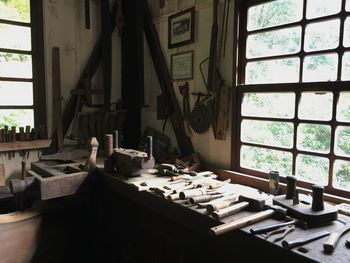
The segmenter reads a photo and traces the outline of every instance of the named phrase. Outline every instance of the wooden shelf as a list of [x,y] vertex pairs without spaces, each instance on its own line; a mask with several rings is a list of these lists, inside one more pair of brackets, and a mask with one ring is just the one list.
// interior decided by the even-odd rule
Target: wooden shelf
[[14,151],[29,150],[33,150],[45,148],[49,147],[51,143],[51,139],[45,139],[47,140],[42,140],[24,141],[8,142],[4,143],[0,143],[0,152],[9,152]]

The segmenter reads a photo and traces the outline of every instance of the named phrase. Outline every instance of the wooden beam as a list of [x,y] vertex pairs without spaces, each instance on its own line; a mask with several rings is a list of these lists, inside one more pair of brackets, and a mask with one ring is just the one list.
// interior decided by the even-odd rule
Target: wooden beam
[[56,128],[57,137],[57,141],[58,151],[61,152],[63,151],[63,142],[62,119],[62,109],[61,102],[62,104],[61,87],[61,82],[60,59],[60,51],[58,47],[53,47],[52,52],[52,83],[53,105],[53,127]]
[[[86,80],[86,78],[90,78],[96,70],[101,60],[102,46],[102,32],[97,40],[95,45],[85,66],[76,85],[74,90],[79,89],[84,89],[84,83]],[[63,129],[63,135],[65,136],[73,119],[76,107],[78,95],[72,94],[71,93],[71,97],[67,101],[62,117]],[[56,139],[57,137],[57,131],[55,131],[52,136],[52,142],[45,154],[49,154],[56,153],[58,148]],[[113,6],[112,9],[110,33],[111,35],[114,30],[115,26],[114,19],[115,21],[115,15],[117,6],[116,1]]]
[[157,32],[155,26],[153,22],[152,16],[147,3],[147,0],[143,0],[144,10],[144,30],[153,62],[162,92],[162,93],[170,96],[171,101],[169,106],[170,112],[170,118],[177,140],[180,150],[183,155],[188,155],[195,152],[191,140],[186,134],[184,124],[184,119],[181,112],[174,90],[171,80],[169,72],[162,50]]

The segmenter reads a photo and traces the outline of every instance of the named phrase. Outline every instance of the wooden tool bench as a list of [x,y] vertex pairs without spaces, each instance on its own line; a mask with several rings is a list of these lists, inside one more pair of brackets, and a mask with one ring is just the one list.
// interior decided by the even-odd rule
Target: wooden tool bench
[[[107,203],[112,199],[122,198],[125,211],[123,212],[133,214],[132,220],[133,224],[142,225],[152,233],[161,226],[165,226],[166,237],[172,236],[167,232],[172,228],[178,229],[172,235],[179,235],[181,240],[176,249],[184,251],[181,256],[186,258],[185,262],[193,256],[197,261],[213,259],[216,262],[242,262],[236,261],[237,257],[246,262],[253,259],[259,259],[260,261],[279,262],[350,262],[350,249],[346,248],[344,244],[350,233],[343,236],[332,255],[324,254],[322,244],[328,238],[326,237],[303,246],[305,252],[301,252],[296,248],[290,251],[285,249],[281,246],[281,241],[274,243],[259,236],[252,235],[249,231],[252,226],[256,227],[281,222],[274,219],[269,219],[264,221],[220,237],[210,237],[208,233],[208,229],[221,223],[212,217],[207,215],[204,209],[197,209],[195,205],[190,205],[183,201],[173,202],[160,197],[157,195],[148,191],[139,191],[135,185],[135,179],[106,174],[100,171],[97,175],[101,191],[100,194],[105,194],[109,191]],[[342,227],[342,223],[335,221],[332,225],[325,227],[321,227],[305,230],[297,228],[294,232],[288,235],[286,239],[294,239],[303,235],[319,231],[323,229],[332,230]],[[245,211],[238,214],[224,218],[221,222],[227,222],[248,215],[250,212]],[[186,237],[190,241],[184,242],[180,233],[186,233]],[[152,222],[145,223],[147,217],[143,213],[152,215],[150,221]],[[204,245],[193,245],[196,241]],[[122,222],[121,223],[128,224],[128,222]],[[190,237],[187,236],[191,233]]]

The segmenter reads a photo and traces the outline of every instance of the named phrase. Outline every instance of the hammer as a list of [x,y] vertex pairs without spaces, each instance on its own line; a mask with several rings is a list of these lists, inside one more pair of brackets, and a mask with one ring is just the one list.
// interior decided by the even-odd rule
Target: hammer
[[[212,213],[212,216],[216,219],[220,219],[233,214],[237,213],[246,208],[252,211],[262,211],[265,204],[265,200],[260,197],[254,198],[249,197],[241,195],[240,195],[238,199],[239,203],[225,207],[220,207],[219,209],[215,209],[217,208],[212,206],[207,206],[207,211],[208,213]],[[218,210],[220,211],[215,211]]]
[[[260,202],[265,202],[260,200],[262,198],[257,199],[252,197],[246,197],[242,196],[240,200],[244,199],[250,203],[248,204],[252,204],[250,208],[253,209],[258,209],[259,212],[237,220],[231,221],[227,223],[209,229],[209,233],[214,236],[218,236],[226,233],[252,224],[270,218],[274,216],[281,218],[285,218],[287,214],[287,209],[274,205],[268,206],[266,205],[262,206]],[[260,211],[265,208],[267,210]],[[261,205],[255,205],[259,203]]]

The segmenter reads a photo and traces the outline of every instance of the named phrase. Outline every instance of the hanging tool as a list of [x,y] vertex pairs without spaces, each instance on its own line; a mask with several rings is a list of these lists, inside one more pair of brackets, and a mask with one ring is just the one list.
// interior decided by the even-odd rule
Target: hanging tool
[[192,135],[192,131],[190,128],[190,111],[189,92],[189,86],[187,81],[184,85],[180,85],[179,88],[180,93],[183,97],[183,112],[185,128],[189,135],[190,136]]
[[197,96],[197,101],[196,99],[195,105],[192,111],[191,112],[189,120],[191,126],[194,132],[201,134],[205,132],[209,129],[210,125],[210,116],[208,108],[204,104],[210,96],[209,94],[205,94],[200,92],[196,93],[190,93],[193,95]]

